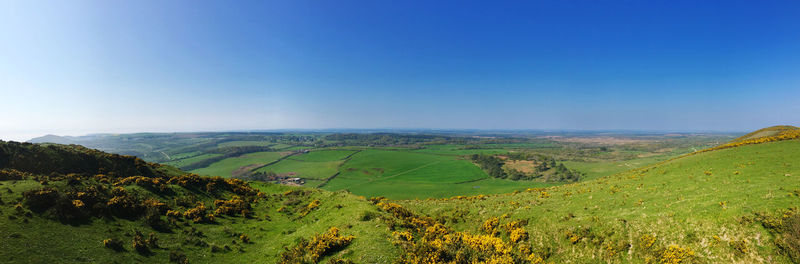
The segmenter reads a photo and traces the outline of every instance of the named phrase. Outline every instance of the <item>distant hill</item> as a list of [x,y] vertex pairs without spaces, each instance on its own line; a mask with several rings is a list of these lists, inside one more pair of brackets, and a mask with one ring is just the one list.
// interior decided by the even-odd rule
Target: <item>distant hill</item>
[[76,141],[69,138],[50,134],[40,137],[33,138],[27,141],[27,142],[32,143],[48,143],[63,144],[67,145],[72,144],[76,144]]

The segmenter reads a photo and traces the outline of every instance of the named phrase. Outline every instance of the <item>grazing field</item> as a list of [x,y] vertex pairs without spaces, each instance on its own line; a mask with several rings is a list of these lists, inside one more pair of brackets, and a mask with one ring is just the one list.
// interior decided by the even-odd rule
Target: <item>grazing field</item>
[[217,157],[222,155],[220,154],[211,153],[207,154],[201,154],[199,155],[177,160],[167,162],[163,163],[165,164],[177,167],[182,167],[188,165],[207,159]]
[[469,161],[457,156],[427,154],[410,151],[369,149],[357,153],[346,163],[341,166],[339,175],[322,187],[328,190],[347,190],[358,195],[369,196],[383,196],[394,199],[440,197],[448,197],[458,195],[471,195],[475,194],[509,192],[535,186],[548,186],[553,184],[546,184],[527,182],[516,182],[491,178],[479,168]]
[[267,164],[280,158],[282,154],[278,152],[258,152],[241,155],[243,156],[227,158],[211,164],[207,167],[190,171],[202,175],[214,176],[231,177],[233,172],[241,168],[243,169],[248,166],[261,165]]
[[258,169],[257,172],[274,172],[278,174],[287,174],[293,177],[300,177],[306,179],[315,179],[319,180],[327,178],[333,175],[338,171],[338,167],[343,161],[301,161],[290,159],[285,159],[281,161],[269,166]]
[[272,172],[293,177],[299,177],[305,179],[308,186],[317,186],[323,183],[325,179],[329,178],[337,173],[340,166],[346,157],[356,152],[356,150],[316,150],[307,153],[291,156],[272,165],[260,168],[255,172]]
[[354,150],[326,150],[317,150],[306,153],[300,155],[296,155],[289,158],[290,159],[300,161],[322,162],[331,161],[336,161],[344,159],[348,156],[357,152]]

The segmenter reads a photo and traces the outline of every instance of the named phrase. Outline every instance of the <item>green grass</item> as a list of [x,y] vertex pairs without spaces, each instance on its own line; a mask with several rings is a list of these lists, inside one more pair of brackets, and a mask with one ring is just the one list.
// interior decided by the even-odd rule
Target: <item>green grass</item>
[[[271,171],[279,174],[292,173],[297,177],[308,179],[324,179],[333,175],[337,172],[338,168],[342,161],[328,161],[322,162],[302,161],[291,159],[284,159],[284,160],[269,166],[261,168],[257,171],[265,172]],[[316,186],[309,183],[306,184],[310,186]]]
[[349,155],[354,153],[357,151],[349,150],[315,150],[308,153],[293,156],[288,159],[303,161],[322,162],[326,161],[336,161],[341,160],[345,158]]
[[[217,224],[195,224],[184,220],[170,232],[159,232],[148,227],[142,220],[110,219],[95,219],[90,223],[76,226],[63,224],[35,214],[29,217],[16,213],[11,202],[20,198],[22,191],[42,186],[30,180],[12,183],[8,181],[0,182],[0,200],[8,202],[0,206],[0,235],[4,241],[0,246],[0,262],[7,263],[168,263],[170,251],[182,251],[192,263],[276,263],[284,246],[291,247],[301,238],[307,238],[326,231],[329,227],[338,227],[343,235],[353,235],[357,238],[342,252],[337,253],[362,263],[390,263],[394,255],[398,254],[398,249],[387,242],[391,235],[385,224],[378,219],[360,220],[364,212],[370,211],[380,215],[372,205],[351,195],[316,190],[290,197],[281,195],[284,191],[298,188],[269,184],[252,185],[274,198],[254,204],[255,218],[247,219],[237,217],[217,216]],[[131,249],[132,230],[139,230],[145,234],[154,233],[159,240],[159,249],[153,249],[150,254],[140,254]],[[286,202],[293,199],[299,200],[298,206],[302,207],[314,200],[321,200],[321,206],[305,216],[275,212]],[[103,247],[103,240],[111,237],[122,240],[125,251],[119,252]],[[243,233],[248,235],[252,242],[247,244],[242,243],[230,233]],[[191,236],[186,233],[193,229],[200,232],[201,236]],[[212,246],[223,248],[227,246],[231,250],[211,251]],[[202,244],[188,243],[190,237],[195,241],[202,241]],[[12,193],[7,193],[5,189],[12,189]]]
[[673,152],[658,155],[627,160],[609,160],[587,161],[563,161],[564,165],[571,169],[577,170],[587,174],[582,180],[589,180],[601,178],[626,171],[642,167],[673,158],[681,155]]
[[171,161],[163,163],[171,166],[180,167],[188,165],[207,159],[217,157],[222,155],[220,154],[215,154],[212,153],[208,154],[203,154],[187,158]]
[[249,153],[238,157],[233,157],[221,160],[212,164],[207,167],[190,171],[202,175],[215,176],[230,177],[232,172],[242,167],[258,164],[266,164],[279,159],[282,155],[278,152],[257,152],[253,153]]
[[394,199],[435,198],[447,197],[459,195],[468,195],[509,192],[517,190],[523,190],[530,187],[551,186],[547,184],[528,182],[519,182],[489,178],[482,170],[467,160],[454,156],[429,154],[412,151],[400,151],[369,149],[357,153],[339,169],[340,174],[322,188],[329,190],[347,190],[355,194],[368,197],[375,196],[383,196]]
[[271,171],[280,174],[291,174],[295,177],[303,178],[307,181],[305,185],[313,187],[318,186],[324,182],[323,180],[330,177],[338,172],[339,166],[344,162],[343,159],[357,151],[354,150],[315,150],[308,153],[294,155],[274,164],[259,169],[258,172],[267,172]]

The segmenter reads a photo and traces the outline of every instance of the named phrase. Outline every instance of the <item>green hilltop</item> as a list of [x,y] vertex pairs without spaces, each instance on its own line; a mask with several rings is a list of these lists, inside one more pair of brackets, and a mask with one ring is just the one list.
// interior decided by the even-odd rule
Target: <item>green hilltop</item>
[[800,128],[794,126],[784,125],[779,126],[774,126],[761,129],[755,131],[744,135],[733,140],[732,142],[739,142],[747,140],[755,139],[774,136],[778,135],[782,133],[800,130]]
[[199,176],[130,156],[115,155],[76,146],[0,142],[0,238],[0,261],[10,263],[126,263],[130,262],[179,263],[245,263],[249,262],[286,263],[787,263],[800,261],[800,168],[800,141],[796,127],[775,127],[754,132],[727,144],[605,177],[563,185],[502,194],[419,200],[389,200],[380,197],[364,198],[346,192]]

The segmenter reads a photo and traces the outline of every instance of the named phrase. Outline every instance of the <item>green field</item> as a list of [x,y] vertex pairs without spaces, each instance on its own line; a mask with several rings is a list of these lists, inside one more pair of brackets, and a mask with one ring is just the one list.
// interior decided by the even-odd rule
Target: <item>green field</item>
[[334,161],[338,161],[344,159],[348,156],[356,152],[355,150],[338,150],[335,149],[331,150],[317,150],[307,153],[290,157],[289,159],[300,161],[321,162]]
[[177,160],[167,162],[163,163],[165,164],[177,167],[182,167],[188,165],[207,159],[217,157],[222,155],[220,154],[208,153],[210,154],[201,154],[199,155]]
[[300,177],[305,179],[308,186],[317,186],[323,183],[323,180],[332,176],[337,173],[340,165],[344,162],[343,159],[349,155],[356,152],[355,150],[317,150],[312,152],[292,156],[271,165],[258,169],[257,172],[274,172],[280,174],[289,174],[295,177]]
[[394,199],[441,197],[448,197],[458,195],[471,195],[485,193],[498,193],[524,189],[535,186],[548,186],[544,184],[528,182],[517,182],[490,178],[479,168],[469,161],[456,156],[428,154],[410,151],[384,150],[370,149],[356,154],[347,162],[341,166],[339,175],[322,187],[328,190],[347,190],[355,194],[368,197],[375,196],[383,196]]
[[202,175],[228,177],[232,176],[232,172],[243,167],[255,165],[263,165],[274,161],[280,158],[282,154],[278,152],[258,152],[254,153],[251,153],[236,157],[227,158],[211,164],[207,167],[190,171]]

